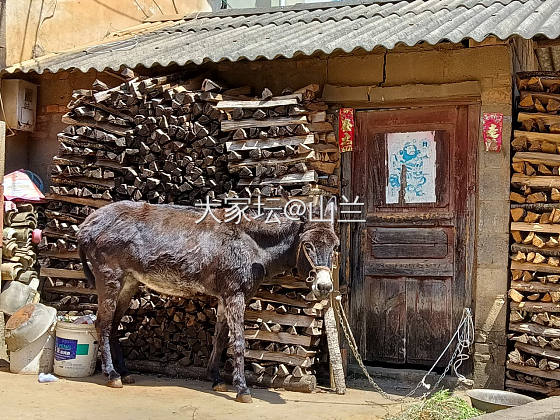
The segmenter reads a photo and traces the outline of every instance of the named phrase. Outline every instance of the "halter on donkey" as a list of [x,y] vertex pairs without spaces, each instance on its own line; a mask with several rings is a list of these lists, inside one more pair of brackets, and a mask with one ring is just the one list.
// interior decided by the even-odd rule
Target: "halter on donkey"
[[[116,334],[118,325],[141,284],[163,294],[187,297],[199,292],[218,298],[218,307],[213,346],[208,366],[208,374],[215,390],[225,390],[219,374],[219,363],[230,332],[232,337],[234,357],[233,384],[237,391],[237,401],[250,402],[251,398],[244,374],[245,339],[244,334],[244,312],[247,303],[264,280],[296,267],[298,273],[309,273],[306,280],[318,298],[326,297],[333,287],[330,270],[333,252],[339,241],[334,231],[333,223],[283,219],[280,224],[268,224],[260,220],[243,221],[238,224],[220,224],[209,217],[200,222],[201,210],[197,208],[123,201],[105,206],[86,218],[77,236],[84,271],[91,283],[95,282],[98,294],[98,318],[96,324],[100,338],[103,371],[108,377],[108,386],[121,387],[132,380],[125,366]],[[335,207],[330,205],[326,213],[332,221]],[[223,219],[223,209],[213,211]],[[86,261],[91,263],[91,271]]]

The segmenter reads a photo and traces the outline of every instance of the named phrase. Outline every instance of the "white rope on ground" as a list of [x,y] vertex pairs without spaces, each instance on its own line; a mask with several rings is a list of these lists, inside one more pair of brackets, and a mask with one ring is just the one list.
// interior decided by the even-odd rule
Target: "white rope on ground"
[[[422,385],[427,391],[419,398],[424,399],[436,390],[448,371],[452,368],[454,373],[460,381],[466,381],[466,378],[457,371],[462,363],[469,358],[468,351],[474,342],[474,329],[471,308],[464,308],[461,320],[454,334],[449,342],[438,358],[414,389],[404,396],[396,398],[386,393],[372,378],[363,362],[353,335],[341,301],[341,294],[334,298],[336,312],[339,318],[346,339],[355,358],[372,387],[385,398],[395,402],[401,402],[407,398],[412,396]],[[449,362],[443,372],[434,385],[427,384],[425,381],[428,376],[435,368],[439,362],[451,346],[457,338],[457,344]]]

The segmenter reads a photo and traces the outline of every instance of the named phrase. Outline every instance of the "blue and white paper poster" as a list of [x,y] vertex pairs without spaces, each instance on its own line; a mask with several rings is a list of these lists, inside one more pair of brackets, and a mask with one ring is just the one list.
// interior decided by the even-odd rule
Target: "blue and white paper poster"
[[435,183],[436,179],[436,144],[434,131],[425,131],[423,132],[389,133],[386,135],[388,174],[388,184],[386,190],[386,204],[394,204],[399,203],[399,193],[401,189],[401,175],[404,167],[406,171],[404,193],[404,203],[436,203]]

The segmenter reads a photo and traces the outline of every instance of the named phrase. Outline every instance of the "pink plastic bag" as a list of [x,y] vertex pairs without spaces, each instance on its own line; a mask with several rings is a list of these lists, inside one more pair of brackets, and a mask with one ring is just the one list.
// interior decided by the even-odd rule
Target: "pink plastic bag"
[[45,198],[43,194],[33,182],[26,173],[21,170],[19,170],[4,176],[3,187],[5,200],[35,202],[43,202]]

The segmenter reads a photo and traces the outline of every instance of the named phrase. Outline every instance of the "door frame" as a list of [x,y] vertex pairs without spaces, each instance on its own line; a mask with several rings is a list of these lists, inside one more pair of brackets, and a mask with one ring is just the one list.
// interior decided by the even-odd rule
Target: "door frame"
[[[478,220],[478,147],[481,111],[481,98],[469,96],[462,98],[436,99],[432,101],[420,100],[416,102],[404,101],[400,103],[393,103],[389,106],[372,104],[356,107],[354,112],[369,111],[387,111],[403,109],[418,109],[435,107],[456,106],[467,106],[467,134],[469,162],[467,187],[469,191],[466,206],[468,215],[465,230],[467,237],[465,245],[465,295],[463,306],[472,308],[473,316],[476,316],[476,303],[474,299],[476,284],[476,228]],[[353,279],[361,275],[362,259],[361,252],[353,251],[364,249],[364,244],[360,243],[365,235],[361,235],[362,224],[347,224],[340,229],[341,243],[341,265],[340,290],[346,297],[344,303],[346,310],[350,314],[350,300],[352,299]],[[347,197],[354,199],[352,174],[354,166],[353,152],[341,154],[341,176],[342,181],[341,193]],[[463,373],[472,376],[474,365],[471,357],[462,367]],[[359,335],[361,332],[355,330],[354,335]],[[458,320],[454,319],[454,329]]]

